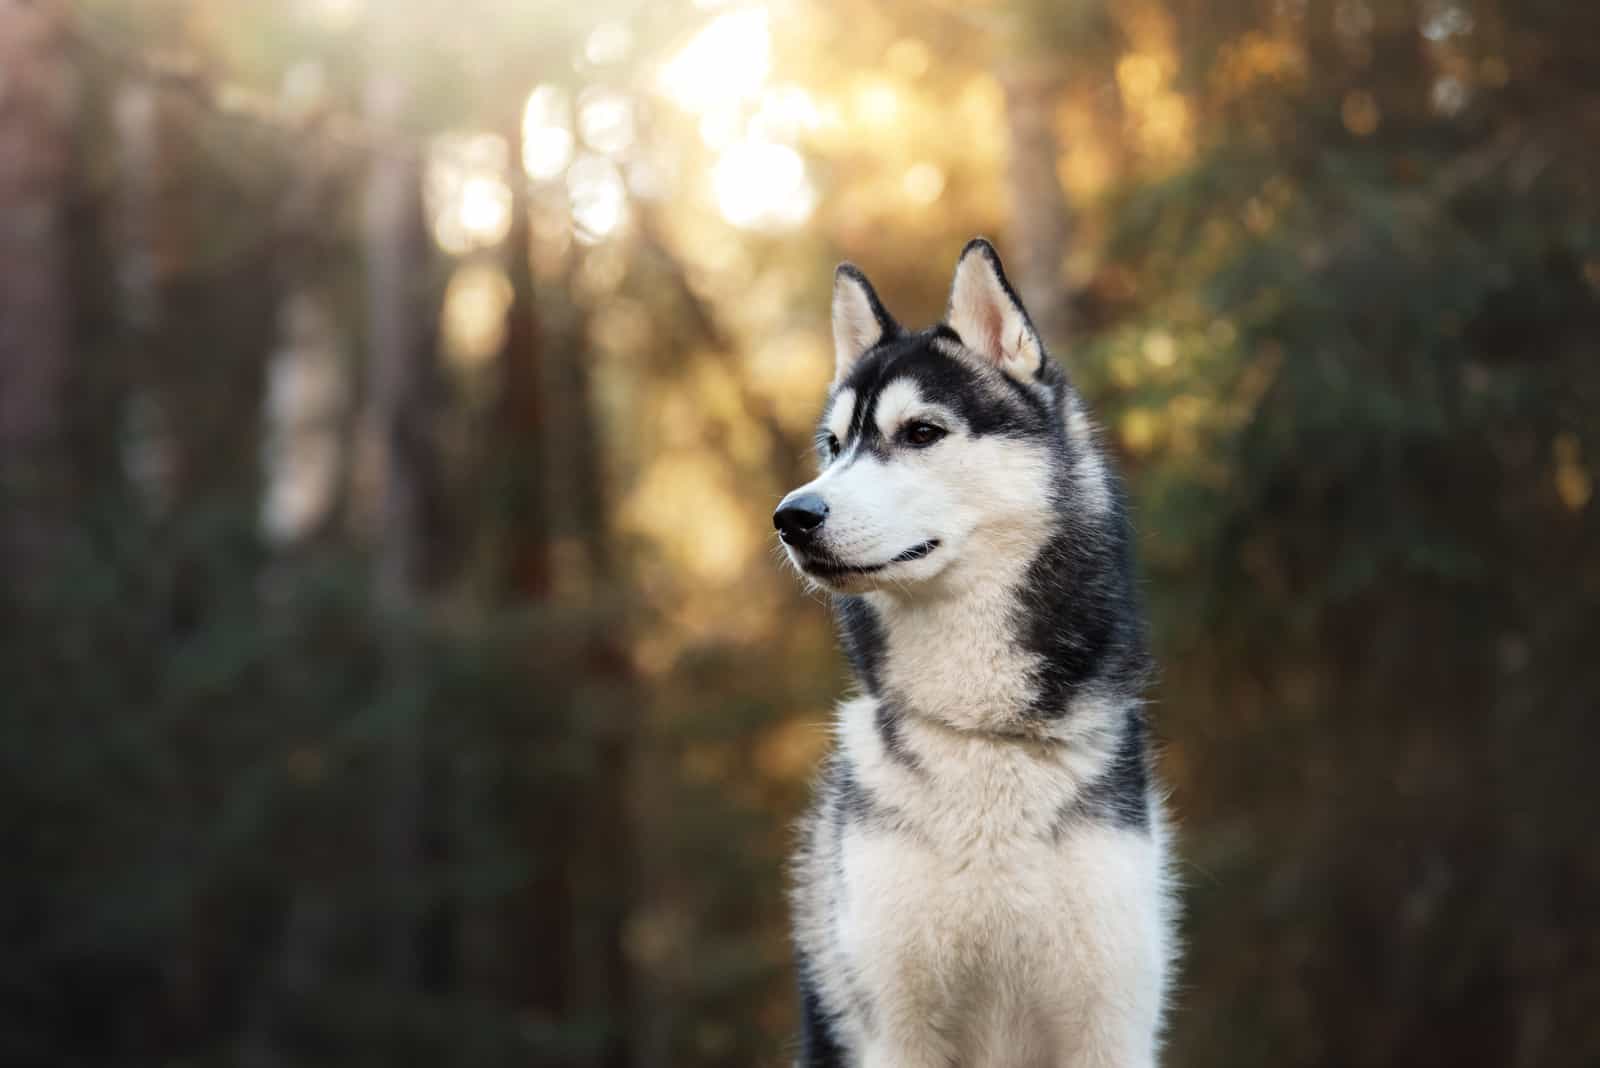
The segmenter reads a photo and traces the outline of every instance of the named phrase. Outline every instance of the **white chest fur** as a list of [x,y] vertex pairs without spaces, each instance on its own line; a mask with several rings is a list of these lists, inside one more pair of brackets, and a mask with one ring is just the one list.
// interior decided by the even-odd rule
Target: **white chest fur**
[[869,1017],[854,1022],[865,1066],[1007,1068],[1083,1065],[1153,1065],[1169,950],[1164,834],[1158,814],[1149,830],[1062,817],[1104,755],[1069,745],[996,739],[917,720],[896,725],[897,752],[886,747],[875,700],[861,697],[840,708],[841,748],[871,805],[835,830],[837,892],[826,933],[835,967],[870,1004]]

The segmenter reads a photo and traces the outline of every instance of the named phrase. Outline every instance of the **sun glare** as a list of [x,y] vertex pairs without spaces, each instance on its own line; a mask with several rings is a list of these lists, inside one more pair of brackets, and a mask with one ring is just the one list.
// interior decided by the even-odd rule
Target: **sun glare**
[[716,103],[707,108],[701,115],[698,126],[698,132],[703,143],[714,151],[721,151],[727,148],[738,138],[743,125],[743,110],[737,101],[728,100]]
[[772,229],[793,227],[806,221],[815,207],[816,193],[807,176],[804,162],[799,153],[789,146],[751,139],[732,146],[720,156],[712,171],[712,184],[719,211],[728,222],[741,228]]
[[500,350],[505,334],[505,317],[513,295],[510,283],[500,266],[470,262],[456,269],[447,287],[441,324],[445,350],[451,361],[460,367],[471,368],[484,365]]
[[580,96],[578,104],[578,127],[581,138],[586,146],[613,157],[624,153],[634,142],[634,114],[632,101],[627,95],[614,89],[595,88],[586,91]]
[[873,79],[859,86],[855,93],[855,110],[861,121],[869,126],[886,127],[891,126],[899,119],[901,103],[898,92],[893,84],[881,79]]
[[364,0],[302,0],[298,6],[302,17],[321,24],[326,29],[337,31],[346,29],[353,25],[361,16],[365,7]]
[[558,177],[571,162],[574,150],[574,137],[569,125],[570,101],[567,92],[555,86],[541,85],[532,91],[524,108],[522,138],[522,162],[525,173],[534,181],[549,181]]
[[765,139],[790,141],[819,127],[823,121],[821,112],[812,94],[802,87],[793,85],[777,85],[761,91],[758,104],[749,124],[751,135]]
[[572,215],[577,239],[586,244],[593,244],[615,233],[628,219],[628,204],[626,188],[616,165],[609,158],[585,152],[574,161],[566,175]]
[[511,205],[511,191],[498,176],[474,175],[463,183],[458,211],[461,224],[467,234],[475,241],[485,245],[496,244],[505,237],[508,227]]
[[616,64],[626,59],[631,51],[634,37],[626,24],[618,22],[605,22],[595,27],[586,40],[584,48],[584,57],[591,65],[604,66]]
[[427,172],[426,199],[436,241],[448,252],[458,255],[499,244],[509,231],[513,194],[503,178],[508,150],[504,138],[491,133],[451,133],[437,138],[431,149]]
[[661,70],[661,87],[672,100],[687,111],[700,114],[722,101],[750,99],[768,77],[771,60],[771,45],[768,12],[763,8],[745,8],[718,16],[688,42]]
[[911,166],[904,174],[902,180],[902,187],[907,197],[919,204],[931,204],[939,199],[944,190],[946,181],[944,173],[938,166],[930,162],[922,161]]

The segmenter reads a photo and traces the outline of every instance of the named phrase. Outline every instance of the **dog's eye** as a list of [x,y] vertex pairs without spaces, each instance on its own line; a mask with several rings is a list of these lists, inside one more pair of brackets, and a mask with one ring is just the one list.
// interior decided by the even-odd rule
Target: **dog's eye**
[[928,422],[914,422],[906,426],[902,434],[904,440],[909,444],[916,447],[924,447],[932,444],[943,438],[948,432],[944,429]]
[[841,445],[837,437],[830,432],[826,437],[824,447],[829,457],[834,458],[838,456],[841,449]]

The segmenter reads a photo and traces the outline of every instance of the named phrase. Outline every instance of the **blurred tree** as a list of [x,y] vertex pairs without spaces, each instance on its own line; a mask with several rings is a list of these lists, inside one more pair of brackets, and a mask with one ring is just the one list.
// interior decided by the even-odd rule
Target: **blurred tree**
[[1587,493],[1561,494],[1552,457],[1573,457],[1599,385],[1585,351],[1596,327],[1593,160],[1587,144],[1557,133],[1577,102],[1595,100],[1595,80],[1561,57],[1598,27],[1571,8],[1458,5],[1309,5],[1276,18],[1176,8],[1185,53],[1201,128],[1193,161],[1121,198],[1102,292],[1133,293],[1097,346],[1098,384],[1133,462],[1167,654],[1166,725],[1182,758],[1179,796],[1197,869],[1187,1007],[1173,1039],[1189,1064],[1295,1061],[1336,1064],[1584,1063],[1595,1047],[1553,1049],[1550,1035],[1578,1033],[1579,976],[1589,972],[1595,945],[1560,888],[1592,883],[1592,852],[1571,820],[1583,763],[1555,741],[1584,734],[1570,715],[1596,692],[1592,671],[1567,658],[1599,603]]
[[69,53],[71,9],[53,0],[13,0],[0,7],[0,69],[6,78],[0,100],[0,239],[0,490],[25,495],[31,506],[7,509],[0,526],[0,572],[13,587],[31,582],[53,542],[60,537],[69,499],[63,453],[66,393],[73,370],[72,306],[67,225],[78,81]]
[[[421,299],[427,272],[428,237],[422,213],[421,161],[409,144],[380,144],[372,159],[366,205],[370,356],[369,363],[370,447],[374,454],[378,491],[374,591],[378,622],[389,641],[386,660],[394,706],[390,737],[390,788],[381,811],[384,870],[390,893],[386,955],[390,980],[399,992],[411,991],[420,979],[419,889],[421,881],[423,769],[421,712],[422,680],[414,674],[418,656],[410,633],[423,609],[428,551],[436,532],[429,524],[429,507],[435,475],[432,436],[433,336],[427,306]],[[410,107],[405,75],[395,69],[399,58],[380,49],[367,86],[368,112],[377,130],[393,129]]]
[[1072,211],[1060,175],[1062,154],[1057,134],[1057,110],[1068,94],[1080,99],[1103,94],[1107,42],[1115,36],[1110,13],[1100,0],[1078,0],[1066,5],[1022,3],[999,35],[993,67],[1005,97],[1007,204],[1006,234],[1010,269],[1033,321],[1053,350],[1064,352],[1071,325],[1071,284],[1066,275],[1066,263],[1080,237],[1072,224]]
[[1009,156],[1007,170],[1010,198],[1007,234],[1013,257],[1019,292],[1043,336],[1058,347],[1064,346],[1070,325],[1069,288],[1063,273],[1063,261],[1072,239],[1068,205],[1057,174],[1058,149],[1053,129],[1054,89],[1046,74],[1017,72],[1004,75]]

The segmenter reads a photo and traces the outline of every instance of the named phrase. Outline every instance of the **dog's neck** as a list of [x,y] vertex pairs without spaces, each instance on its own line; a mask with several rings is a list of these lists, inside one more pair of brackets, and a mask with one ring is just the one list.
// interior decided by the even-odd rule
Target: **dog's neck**
[[854,613],[843,613],[846,635],[863,687],[880,699],[891,702],[904,714],[929,719],[956,729],[1001,735],[1036,735],[1040,725],[1033,711],[1037,698],[1038,655],[1029,649],[1018,632],[1018,597],[1031,561],[1023,560],[980,576],[955,575],[934,589],[880,590],[865,594]]
[[966,574],[958,562],[945,581],[906,588],[881,589],[841,603],[842,636],[864,690],[906,716],[932,721],[953,729],[1002,737],[1068,741],[1097,732],[1109,710],[1139,703],[1147,666],[1144,637],[1129,579],[1125,527],[1078,525],[1037,538],[1033,553],[970,552]]

